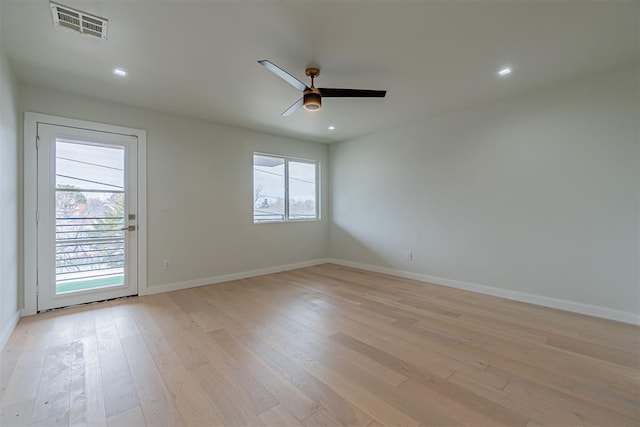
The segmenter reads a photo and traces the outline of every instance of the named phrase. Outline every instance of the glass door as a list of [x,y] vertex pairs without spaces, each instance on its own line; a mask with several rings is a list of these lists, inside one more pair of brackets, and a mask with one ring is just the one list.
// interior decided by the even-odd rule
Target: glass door
[[136,218],[137,210],[136,153],[138,138],[131,136],[44,124],[38,125],[38,311],[42,310],[136,294],[137,290],[136,252],[137,247]]

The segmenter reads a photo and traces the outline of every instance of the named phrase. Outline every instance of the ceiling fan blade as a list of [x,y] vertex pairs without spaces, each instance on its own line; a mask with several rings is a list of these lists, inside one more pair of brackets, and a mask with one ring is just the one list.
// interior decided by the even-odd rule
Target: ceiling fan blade
[[259,60],[257,62],[281,78],[286,81],[300,91],[303,91],[308,88],[305,84],[290,74],[280,68],[271,62],[267,60]]
[[351,89],[329,88],[319,88],[320,93],[324,97],[368,97],[381,98],[386,96],[386,90],[371,90]]
[[284,116],[289,116],[295,112],[298,109],[303,106],[303,98],[301,98],[298,100],[280,115]]

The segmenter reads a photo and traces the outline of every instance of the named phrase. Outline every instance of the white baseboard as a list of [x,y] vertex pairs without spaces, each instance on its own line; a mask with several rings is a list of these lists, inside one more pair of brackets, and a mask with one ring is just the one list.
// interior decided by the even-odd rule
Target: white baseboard
[[422,274],[344,260],[338,259],[328,259],[327,262],[349,267],[406,278],[429,283],[485,294],[507,299],[539,305],[582,314],[633,324],[640,325],[640,315],[604,307],[553,298],[477,284]]
[[319,259],[315,260],[307,261],[291,264],[283,265],[255,270],[203,278],[187,281],[151,286],[146,287],[145,295],[155,294],[196,287],[242,279],[281,272],[327,263],[328,261],[324,259]]
[[21,316],[21,310],[19,310],[10,318],[8,323],[4,326],[0,332],[0,351],[3,351],[5,346],[7,343],[19,320]]

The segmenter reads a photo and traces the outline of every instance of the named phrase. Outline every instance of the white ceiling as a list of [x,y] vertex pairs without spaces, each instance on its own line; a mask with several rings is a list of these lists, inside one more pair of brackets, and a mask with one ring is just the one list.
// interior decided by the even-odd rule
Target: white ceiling
[[[327,1],[92,1],[58,0],[63,4],[109,19],[109,33],[107,42],[54,26],[47,1],[0,0],[2,42],[20,81],[130,104],[319,142],[340,141],[466,105],[504,97],[557,82],[639,61],[638,1]],[[304,69],[311,64],[321,68],[318,86],[389,90],[386,99],[324,99],[324,109],[314,113],[300,110],[288,118],[279,114],[300,97],[296,90],[255,62],[267,58],[305,82]],[[512,65],[514,73],[500,80],[495,73],[503,65]],[[130,73],[125,79],[115,77],[111,70],[118,65]],[[329,125],[336,125],[336,131],[326,130]]]

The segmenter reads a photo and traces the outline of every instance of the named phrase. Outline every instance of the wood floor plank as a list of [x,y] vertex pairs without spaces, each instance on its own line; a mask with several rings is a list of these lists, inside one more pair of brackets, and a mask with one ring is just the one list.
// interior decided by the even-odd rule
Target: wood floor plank
[[[633,378],[631,380],[622,384],[615,382],[609,382],[606,391],[614,394],[630,401],[637,405],[640,405],[640,399],[637,399],[640,394],[640,381],[637,377],[635,382]],[[601,382],[597,387],[596,390],[600,390],[601,386]]]
[[505,392],[485,385],[465,376],[464,374],[456,373],[449,378],[449,381],[503,406],[508,407],[535,422],[541,425],[547,425],[554,426],[558,425],[567,426],[582,425],[583,421],[579,419],[576,415],[570,412],[558,411],[554,408],[549,408],[542,406],[530,400],[521,400]]
[[224,322],[217,318],[219,316],[209,314],[205,311],[197,311],[189,313],[192,320],[197,323],[199,327],[203,329],[206,332],[210,332],[219,329],[224,328]]
[[130,427],[144,425],[145,423],[145,419],[142,411],[140,407],[136,406],[118,414],[110,416],[107,420],[107,427]]
[[157,426],[172,426],[184,424],[182,419],[164,384],[155,364],[154,360],[143,339],[140,335],[131,335],[121,339],[124,352],[130,369],[137,394],[140,409],[147,424]]
[[[152,356],[168,353],[172,351],[171,345],[167,340],[160,328],[153,319],[152,313],[156,310],[150,303],[147,309],[139,309],[133,312],[132,315],[140,334],[144,340],[148,350]],[[151,299],[145,300],[151,302]]]
[[32,414],[31,423],[38,423],[49,420],[56,419],[68,419],[69,417],[73,354],[73,349],[71,344],[55,346],[49,348],[43,369],[43,373],[35,400]]
[[284,405],[279,404],[259,415],[259,417],[265,426],[270,427],[301,427],[304,425],[299,421],[288,411]]
[[167,311],[153,312],[153,319],[163,331],[163,336],[169,343],[172,351],[176,353],[180,358],[185,368],[189,369],[209,362],[206,356],[192,341],[185,339],[185,332],[194,327],[194,323],[186,313],[180,310],[171,310]]
[[[455,372],[462,372],[471,377],[497,388],[502,388],[505,383],[505,378],[486,371],[487,366],[471,363],[465,363],[457,359],[441,353],[432,348],[424,352],[424,347],[414,343],[410,342],[377,331],[378,338],[366,344],[406,362],[406,367],[410,367],[414,371],[418,371],[438,376],[444,380]],[[346,334],[352,338],[356,337],[359,342],[365,334],[361,324],[356,329]]]
[[633,388],[640,378],[639,372],[629,367],[612,363],[608,361],[595,359],[590,357],[564,350],[559,350],[548,347],[542,348],[538,347],[533,349],[525,355],[520,356],[518,361],[534,366],[544,366],[544,369],[553,372],[562,373],[562,375],[576,379],[586,378],[594,381],[602,381],[615,383]]
[[74,340],[81,339],[87,337],[94,337],[96,328],[95,317],[95,312],[92,310],[86,310],[81,312],[76,315],[74,321],[73,336]]
[[0,355],[0,425],[126,426],[341,426],[422,425],[515,426],[640,425],[640,326],[630,325],[337,265],[322,265],[168,293],[119,299],[53,311],[21,319]]
[[347,380],[355,386],[372,392],[386,402],[399,409],[415,420],[423,422],[440,420],[440,423],[449,424],[454,424],[450,418],[434,412],[419,404],[412,398],[405,396],[395,388],[381,381],[347,360],[340,360],[334,358],[324,350],[322,346],[312,340],[295,337],[287,337],[277,336],[271,343],[281,352],[305,367],[310,363],[308,367],[324,373],[330,372]]
[[[256,354],[268,365],[315,402],[333,419],[338,423],[348,426],[355,425],[367,425],[373,420],[370,416],[341,396],[329,387],[311,375],[298,365],[263,342],[247,335],[240,338],[241,342]],[[327,418],[321,415],[318,420]],[[307,424],[308,417],[303,423]]]
[[233,397],[238,405],[242,405],[242,408],[249,407],[254,415],[260,414],[275,406],[280,402],[255,378],[246,371],[220,345],[202,330],[193,329],[189,331],[193,338],[197,340],[201,348],[205,352],[210,363],[203,365],[214,370],[214,374],[220,377],[220,381],[226,385],[226,393]]
[[234,387],[225,380],[224,376],[220,374],[216,368],[210,364],[206,364],[192,368],[190,372],[194,379],[199,382],[202,388],[207,394],[213,402],[225,425],[234,425],[241,426],[245,425],[258,426],[262,424],[260,420],[247,404],[238,396]]
[[[332,353],[334,357],[345,360],[349,360],[379,378],[395,386],[405,381],[406,377],[396,371],[392,370],[377,362],[361,355],[345,346],[339,344],[321,334],[282,316],[268,304],[261,304],[257,301],[251,299],[248,304],[239,306],[238,300],[231,303],[234,304],[248,316],[268,327],[263,336],[277,335],[282,334],[286,335],[307,336],[312,336],[314,340],[320,342]],[[259,331],[252,331],[251,335],[260,335]]]
[[274,396],[299,420],[303,420],[313,413],[318,410],[319,406],[291,384],[282,378],[232,336],[224,330],[218,330],[209,333],[241,366],[255,378]]
[[185,425],[192,426],[215,425],[223,425],[224,421],[216,409],[210,398],[198,383],[189,373],[175,353],[169,353],[153,357],[157,367],[160,372],[173,400],[181,415]]
[[[424,405],[407,395],[387,386],[354,365],[339,363],[331,357],[326,356],[322,349],[306,341],[293,340],[286,343],[297,348],[298,351],[305,353],[321,362],[341,375],[364,387],[368,390],[372,390],[379,396],[423,423],[433,422],[451,425],[456,424],[450,417]],[[513,425],[522,425],[524,420],[505,408],[485,400],[481,397],[458,389],[441,378],[416,372],[399,361],[387,355],[387,359],[392,359],[396,367],[408,377],[412,377],[432,387],[438,392],[457,399],[466,399],[465,403],[486,412],[490,412],[494,416]]]
[[[572,390],[575,394],[587,400],[609,408],[612,410],[617,411],[635,419],[640,419],[640,403],[639,401],[617,393],[610,388],[604,388],[598,385],[590,384],[583,382],[577,382],[574,386]],[[635,396],[640,396],[640,389],[636,389]]]
[[[331,416],[329,412],[324,409],[319,410],[304,420],[303,424],[307,427],[333,427],[342,425],[346,424],[341,423]],[[359,425],[365,425],[363,424],[356,424]]]
[[501,425],[498,421],[485,416],[481,413],[472,409],[464,404],[437,392],[415,380],[411,379],[402,384],[399,388],[429,406],[450,417],[458,423],[465,425],[475,425],[481,426]]
[[615,425],[634,425],[636,420],[627,417],[622,414],[614,412],[602,407],[591,404],[573,396],[533,383],[524,383],[512,381],[505,388],[504,392],[523,399],[532,400],[548,407],[552,407],[558,410],[565,408],[577,415],[584,422],[589,422],[596,425],[604,425],[608,423]]
[[[43,370],[48,351],[46,344],[43,348],[38,346],[32,349],[25,349],[21,354],[16,363],[12,367],[5,386],[0,403],[0,407],[4,407],[28,400],[35,400],[39,385],[43,374]],[[43,334],[37,334],[39,337]]]
[[105,411],[107,418],[138,406],[138,401],[137,394],[127,361],[123,351],[120,339],[114,321],[101,323],[96,329],[97,342],[98,348],[104,397]]
[[34,405],[35,399],[19,402],[5,407],[0,408],[0,425],[16,427],[29,426]]
[[384,399],[378,396],[372,391],[347,379],[342,375],[325,366],[302,352],[285,345],[283,346],[278,343],[274,343],[279,350],[283,352],[312,375],[329,386],[342,396],[347,399],[379,421],[388,425],[418,425],[421,423],[411,416],[398,409]]
[[[107,422],[105,407],[103,387],[97,340],[95,334],[74,340],[73,347],[73,360],[71,374],[71,383],[69,424],[75,426],[106,426]],[[91,330],[95,331],[95,326]]]
[[629,367],[637,371],[640,367],[640,359],[638,356],[626,351],[608,348],[599,344],[587,342],[582,340],[565,337],[555,336],[548,337],[545,344],[597,359],[608,361],[612,363]]
[[72,313],[62,316],[54,318],[54,325],[49,335],[49,341],[48,343],[49,347],[54,347],[68,345],[74,340],[75,315]]
[[115,318],[115,322],[118,332],[119,336],[121,339],[132,336],[138,335],[139,331],[134,320],[131,316],[121,316]]

